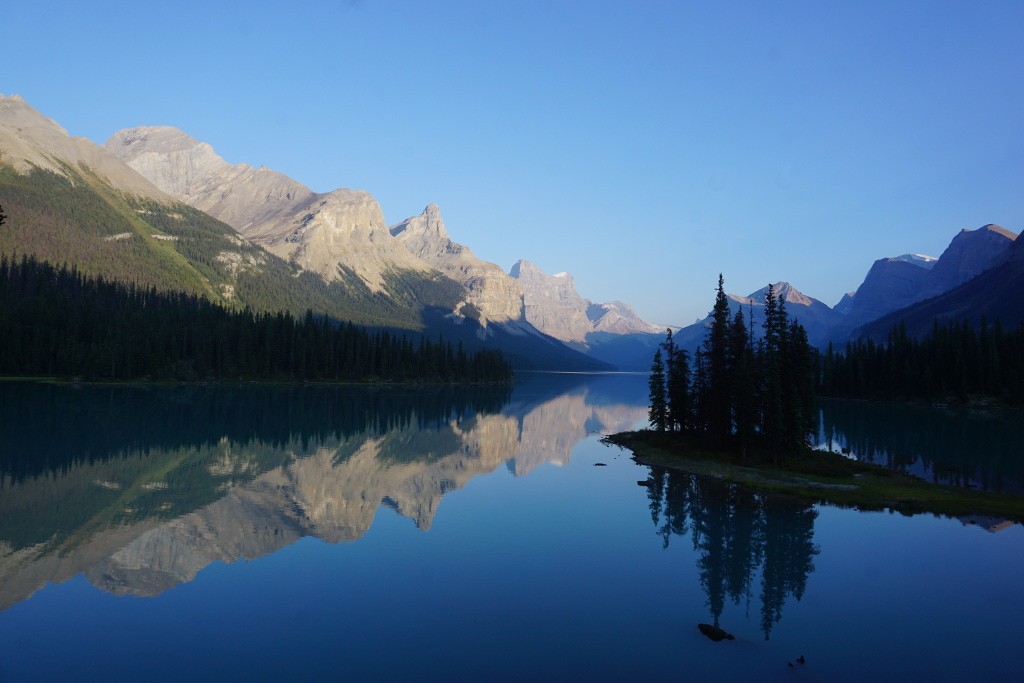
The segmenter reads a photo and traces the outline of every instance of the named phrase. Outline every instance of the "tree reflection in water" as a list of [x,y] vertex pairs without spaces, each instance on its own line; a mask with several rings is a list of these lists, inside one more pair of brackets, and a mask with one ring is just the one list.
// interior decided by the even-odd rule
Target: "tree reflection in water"
[[753,491],[732,483],[659,467],[652,466],[650,479],[646,482],[652,521],[667,549],[672,537],[689,535],[699,558],[697,562],[699,577],[716,628],[729,598],[735,605],[751,603],[758,571],[760,575],[761,631],[767,641],[774,625],[780,621],[786,597],[792,596],[799,600],[803,596],[809,574],[814,571],[813,556],[820,552],[813,542],[813,526],[817,513],[811,504],[789,496]]

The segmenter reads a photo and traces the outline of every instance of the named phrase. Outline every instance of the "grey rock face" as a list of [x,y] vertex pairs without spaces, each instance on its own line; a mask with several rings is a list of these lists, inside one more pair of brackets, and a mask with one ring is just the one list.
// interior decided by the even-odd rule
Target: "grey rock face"
[[324,194],[316,193],[291,178],[265,168],[254,168],[245,164],[232,165],[220,158],[210,146],[172,127],[137,127],[116,132],[105,144],[106,148],[167,193],[223,221],[272,253],[331,280],[341,278],[340,267],[350,270],[364,280],[371,290],[383,292],[387,273],[396,270],[409,270],[427,273],[433,269],[405,249],[393,239],[385,223],[379,203],[366,191],[340,189]]
[[645,333],[652,334],[660,334],[665,332],[663,327],[646,322],[639,317],[631,306],[619,301],[613,301],[608,303],[590,304],[587,310],[587,318],[592,321],[595,332],[605,332],[618,335]]
[[997,225],[989,224],[975,230],[965,229],[955,236],[930,272],[926,282],[918,296],[918,300],[923,300],[946,292],[973,278],[997,264],[1007,255],[1010,246],[1016,238],[1016,234]]
[[526,319],[544,333],[563,341],[581,343],[585,342],[587,334],[593,331],[593,324],[586,314],[591,303],[579,295],[575,288],[572,276],[567,273],[548,275],[533,264],[525,260],[520,260],[511,268],[511,275],[521,283],[524,293]]
[[20,96],[0,96],[0,148],[3,162],[11,165],[19,172],[25,173],[35,167],[65,175],[64,169],[58,159],[74,166],[84,166],[108,180],[113,186],[126,193],[166,203],[172,201],[170,197],[141,175],[90,141],[83,138],[69,136],[66,130],[28,105]]
[[549,276],[527,260],[520,260],[511,269],[511,274],[523,287],[526,314],[526,319],[543,332],[560,340],[585,346],[589,335],[596,333],[605,333],[617,335],[663,333],[664,328],[642,320],[629,305],[618,301],[596,304],[582,297],[576,290],[572,276],[565,272]]
[[422,214],[408,219],[390,228],[390,234],[412,254],[462,285],[466,290],[466,298],[457,313],[470,316],[475,315],[484,326],[489,322],[505,322],[524,319],[524,296],[521,284],[495,264],[481,260],[473,254],[469,248],[453,241],[448,234],[439,207],[432,204],[426,207]]

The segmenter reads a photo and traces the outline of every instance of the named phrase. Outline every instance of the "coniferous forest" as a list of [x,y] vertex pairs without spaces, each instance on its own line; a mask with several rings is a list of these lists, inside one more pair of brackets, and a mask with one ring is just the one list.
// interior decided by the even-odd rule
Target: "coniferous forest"
[[378,332],[307,313],[299,319],[289,313],[255,313],[249,309],[231,310],[193,294],[169,292],[82,275],[75,268],[57,267],[24,255],[20,260],[0,258],[0,375],[49,376],[95,380],[241,380],[501,382],[511,380],[511,367],[498,351],[484,350],[470,354],[443,341],[434,342],[384,330]]
[[678,432],[696,436],[709,447],[720,450],[736,450],[744,454],[753,451],[763,452],[774,462],[780,462],[788,452],[804,447],[816,421],[815,392],[817,373],[816,353],[809,343],[805,329],[795,321],[790,321],[783,300],[776,297],[772,285],[767,292],[763,334],[758,338],[740,307],[731,317],[723,279],[720,275],[711,323],[703,344],[691,359],[688,353],[674,344],[671,331],[655,355],[649,380],[650,396],[649,422],[658,432]]
[[998,320],[992,325],[983,320],[977,330],[966,322],[947,325],[934,324],[931,333],[922,339],[909,337],[903,324],[892,328],[885,343],[878,344],[871,340],[852,341],[843,352],[837,352],[830,346],[822,358],[820,390],[825,396],[882,400],[910,400],[967,402],[974,398],[983,397],[1014,405],[1024,403],[1024,358],[1020,351],[1024,346],[1024,325],[1006,331]]

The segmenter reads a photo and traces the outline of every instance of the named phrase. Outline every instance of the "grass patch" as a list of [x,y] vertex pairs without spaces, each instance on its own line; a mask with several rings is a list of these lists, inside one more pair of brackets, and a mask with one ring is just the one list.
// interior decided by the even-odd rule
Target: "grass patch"
[[645,430],[619,433],[605,437],[604,441],[631,450],[639,464],[657,465],[735,482],[752,488],[794,494],[817,502],[864,510],[893,510],[904,514],[929,513],[951,516],[979,515],[1003,518],[1024,523],[1024,497],[936,484],[873,464],[860,462],[832,453],[807,449],[786,459],[781,465],[772,464],[757,455],[742,457],[737,453],[710,451],[686,435],[661,433]]

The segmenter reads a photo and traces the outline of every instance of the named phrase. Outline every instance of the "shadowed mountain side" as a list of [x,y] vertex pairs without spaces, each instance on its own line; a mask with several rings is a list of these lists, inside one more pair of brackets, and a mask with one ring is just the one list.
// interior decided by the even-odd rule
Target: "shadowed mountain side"
[[969,281],[985,271],[1005,261],[1016,234],[997,225],[988,224],[974,230],[964,229],[954,237],[938,259],[911,254],[893,258],[880,259],[873,264],[864,281],[854,294],[847,296],[836,306],[836,310],[845,314],[834,327],[830,338],[836,343],[842,344],[860,334],[854,331],[861,326],[874,325],[873,321],[889,318],[890,314],[949,291]]
[[875,261],[851,300],[848,313],[840,323],[836,338],[841,338],[850,330],[859,325],[916,301],[919,293],[926,283],[929,271],[918,262],[895,258],[886,258]]
[[665,340],[665,331],[658,334],[639,333],[619,334],[604,332],[591,332],[585,337],[589,356],[613,365],[621,371],[628,372],[649,371],[654,354],[659,344]]
[[425,326],[424,333],[431,341],[441,337],[453,343],[462,343],[468,352],[486,348],[499,348],[516,371],[527,370],[597,372],[616,370],[615,366],[589,356],[536,329],[533,325],[525,321],[491,322],[485,329],[474,320],[452,315],[450,311],[438,308],[424,309],[422,320]]
[[896,311],[863,326],[854,332],[855,338],[869,338],[878,341],[884,340],[891,329],[903,321],[910,336],[919,338],[931,332],[935,321],[942,323],[955,323],[966,321],[973,327],[978,328],[984,318],[990,324],[999,319],[1004,328],[1010,329],[1024,322],[1024,243],[1019,236],[1007,251],[1005,261],[987,270],[971,280],[943,294]]

